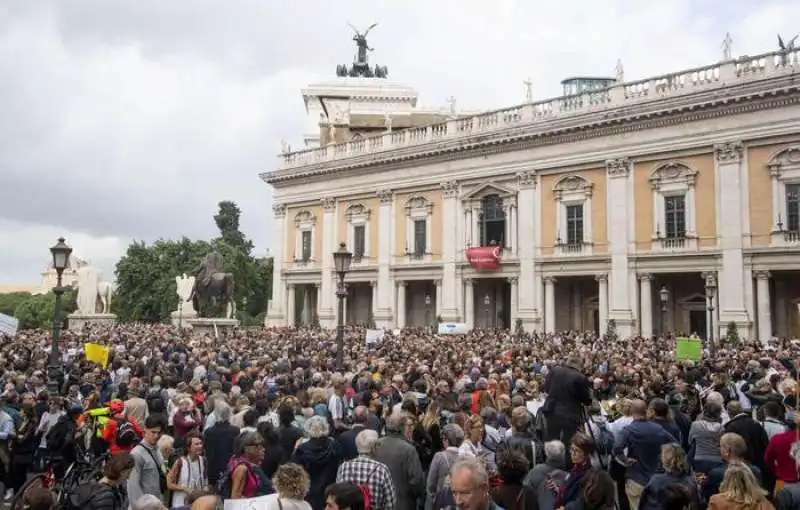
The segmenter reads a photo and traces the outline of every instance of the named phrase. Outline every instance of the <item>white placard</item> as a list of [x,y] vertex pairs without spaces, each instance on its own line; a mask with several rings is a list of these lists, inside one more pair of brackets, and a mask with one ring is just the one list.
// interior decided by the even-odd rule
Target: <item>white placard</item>
[[224,510],[259,510],[267,507],[267,503],[269,502],[269,496],[261,496],[256,498],[234,499],[226,499],[224,502]]
[[365,336],[367,345],[373,345],[382,342],[384,334],[384,330],[380,329],[368,329]]
[[18,320],[11,316],[4,314],[0,313],[0,334],[6,334],[12,336],[16,335],[18,328]]
[[439,323],[438,332],[440,334],[467,334],[470,330],[466,323]]

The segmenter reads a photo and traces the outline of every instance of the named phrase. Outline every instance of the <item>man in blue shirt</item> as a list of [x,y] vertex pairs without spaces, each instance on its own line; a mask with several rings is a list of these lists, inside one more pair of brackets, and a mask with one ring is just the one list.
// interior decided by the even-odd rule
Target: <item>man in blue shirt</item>
[[638,508],[642,491],[659,467],[661,446],[665,444],[678,443],[678,438],[674,437],[660,425],[647,419],[647,404],[641,400],[634,400],[631,405],[631,414],[633,421],[622,429],[616,439],[613,451],[614,457],[626,466],[626,493],[632,510]]

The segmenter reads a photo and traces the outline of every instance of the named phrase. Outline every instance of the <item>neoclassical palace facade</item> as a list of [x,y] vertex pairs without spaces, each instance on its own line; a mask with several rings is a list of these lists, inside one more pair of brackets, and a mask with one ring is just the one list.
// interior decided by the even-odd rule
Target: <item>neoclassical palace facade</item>
[[[380,79],[344,78],[304,90],[311,128],[330,134],[326,144],[307,136],[308,149],[280,154],[279,167],[260,176],[274,188],[274,233],[280,241],[274,260],[275,281],[267,319],[268,324],[336,323],[336,283],[332,254],[343,241],[355,257],[347,278],[346,321],[373,321],[380,327],[433,324],[437,320],[480,326],[514,327],[518,322],[527,330],[605,330],[612,318],[620,335],[669,331],[721,335],[732,322],[742,337],[766,339],[773,335],[800,335],[800,73],[799,50],[731,60],[638,81],[622,82],[544,101],[532,101],[498,111],[463,114],[451,109],[429,123],[392,130],[392,120],[415,116],[416,94]],[[358,122],[374,129],[358,130]]]

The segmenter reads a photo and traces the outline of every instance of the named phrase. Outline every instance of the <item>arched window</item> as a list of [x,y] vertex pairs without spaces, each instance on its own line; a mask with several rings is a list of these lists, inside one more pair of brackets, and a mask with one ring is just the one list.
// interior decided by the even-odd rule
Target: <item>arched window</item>
[[506,217],[502,199],[498,194],[486,195],[482,200],[480,223],[480,230],[481,246],[498,245],[505,246],[505,225]]

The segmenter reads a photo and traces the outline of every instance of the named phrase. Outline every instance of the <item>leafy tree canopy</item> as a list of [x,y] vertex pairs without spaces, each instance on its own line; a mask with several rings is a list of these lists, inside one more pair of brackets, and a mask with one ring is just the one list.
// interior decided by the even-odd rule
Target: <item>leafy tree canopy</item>
[[[52,293],[37,295],[29,295],[29,297],[18,305],[14,313],[15,318],[19,321],[18,329],[49,329],[52,324],[55,307],[55,295]],[[68,314],[75,310],[76,293],[73,291],[67,291],[62,298],[61,323],[65,320]]]
[[30,298],[31,294],[28,292],[12,292],[10,293],[4,293],[0,294],[0,313],[8,315],[14,315],[17,308],[20,304]]

